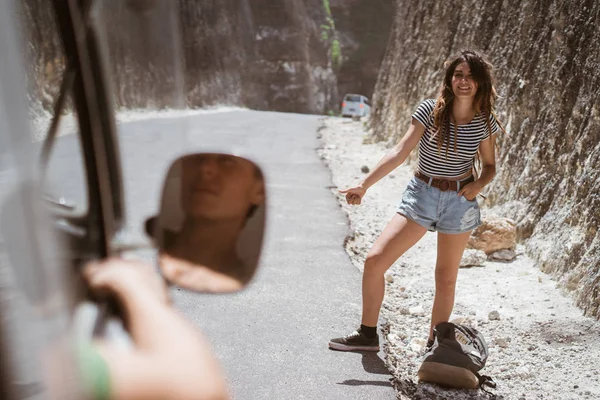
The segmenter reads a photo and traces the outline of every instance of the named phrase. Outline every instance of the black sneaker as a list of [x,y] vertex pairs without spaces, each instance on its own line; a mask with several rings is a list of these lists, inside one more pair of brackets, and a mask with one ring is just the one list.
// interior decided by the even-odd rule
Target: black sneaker
[[329,348],[336,350],[347,351],[379,351],[379,338],[377,334],[374,338],[368,338],[358,330],[344,337],[340,338],[331,339],[329,343]]

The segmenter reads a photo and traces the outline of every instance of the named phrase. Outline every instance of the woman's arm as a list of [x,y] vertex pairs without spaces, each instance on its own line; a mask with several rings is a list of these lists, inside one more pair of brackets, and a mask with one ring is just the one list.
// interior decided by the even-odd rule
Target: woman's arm
[[394,148],[389,151],[378,163],[359,185],[345,190],[341,190],[340,193],[346,194],[346,199],[348,204],[357,205],[361,203],[362,198],[365,194],[366,190],[388,174],[404,162],[410,153],[417,145],[423,134],[425,129],[423,125],[412,117],[411,125],[403,137]]
[[482,171],[481,176],[475,181],[467,185],[462,189],[460,190],[459,195],[462,195],[469,200],[473,200],[485,186],[489,184],[496,174],[495,151],[495,135],[490,135],[489,137],[481,142],[479,147],[480,157],[481,155]]
[[419,142],[424,132],[424,127],[416,119],[412,118],[411,125],[403,137],[379,162],[360,184],[365,190],[372,186],[377,182],[403,163],[411,152]]

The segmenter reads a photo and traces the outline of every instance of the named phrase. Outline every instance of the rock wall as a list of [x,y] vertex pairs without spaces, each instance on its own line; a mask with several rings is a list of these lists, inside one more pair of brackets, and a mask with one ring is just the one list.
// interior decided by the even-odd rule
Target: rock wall
[[499,136],[498,173],[489,190],[491,204],[502,205],[503,214],[516,220],[520,240],[526,240],[528,251],[539,263],[541,269],[554,275],[564,287],[573,291],[579,305],[586,314],[600,317],[600,141],[600,3],[592,0],[573,1],[565,0],[479,0],[440,2],[433,0],[398,0],[392,36],[379,76],[373,103],[375,108],[371,123],[375,140],[398,140],[409,125],[411,112],[422,99],[435,96],[442,77],[442,64],[450,55],[467,48],[482,50],[495,66],[496,86],[500,95],[497,111],[509,134]]
[[320,25],[325,24],[327,16],[321,0],[307,0],[301,1],[287,0],[276,2],[265,0],[230,0],[222,2],[202,1],[181,1],[181,15],[188,100],[193,105],[224,104],[240,104],[254,109],[290,112],[324,113],[338,103],[337,83],[329,55],[330,50],[328,42],[321,40]]
[[[246,106],[254,109],[311,113],[324,113],[338,106],[337,82],[331,58],[331,40],[322,39],[322,26],[328,24],[328,13],[322,0],[285,0],[274,2],[266,0],[225,0],[217,2],[206,0],[178,0],[179,14],[172,25],[166,14],[151,7],[172,8],[170,2],[157,2],[144,0],[112,1],[102,1],[98,14],[105,30],[116,102],[119,107],[136,108],[171,106],[175,82],[173,57],[176,53],[173,47],[173,33],[166,28],[179,26],[181,39],[180,64],[185,84],[183,95],[188,106],[197,107],[224,104]],[[49,110],[56,92],[64,62],[61,55],[49,3],[39,0],[25,0],[22,4],[22,22],[25,39],[28,43],[27,58],[32,67],[29,76],[32,83],[30,94],[37,101],[42,100],[44,109]]]
[[287,0],[276,2],[268,0],[247,0],[249,13],[254,24],[241,34],[247,36],[249,31],[254,40],[248,73],[244,78],[246,103],[252,108],[288,112],[324,113],[336,107],[338,102],[337,83],[331,57],[331,41],[321,39],[321,25],[327,24],[328,13],[321,0]]
[[357,93],[372,98],[378,74],[388,43],[389,35],[394,16],[395,0],[378,0],[376,4],[371,0],[330,0],[331,10],[341,45],[342,59],[341,66],[337,71],[338,91],[342,96],[347,93]]

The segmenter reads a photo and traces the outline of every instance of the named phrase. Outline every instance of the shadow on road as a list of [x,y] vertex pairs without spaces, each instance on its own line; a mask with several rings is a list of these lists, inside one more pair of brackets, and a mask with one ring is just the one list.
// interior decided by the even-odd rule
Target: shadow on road
[[392,387],[392,385],[390,381],[369,381],[352,379],[350,380],[346,380],[342,382],[338,383],[338,384],[342,385],[355,386],[361,386],[365,385],[378,386],[383,386]]
[[378,353],[372,352],[361,352],[362,358],[362,364],[365,371],[369,373],[376,374],[387,375],[391,375],[384,362],[379,356]]
[[[388,375],[391,380],[391,375],[384,362],[379,356],[378,353],[372,352],[354,352],[362,355],[362,364],[365,371],[371,374]],[[383,381],[371,380],[366,380],[350,379],[339,383],[340,385],[357,386],[369,385],[374,386],[383,386],[392,387],[390,380]]]
[[[386,368],[384,361],[379,357],[378,353],[365,351],[344,351],[348,353],[362,354],[362,364],[365,371],[372,374],[391,375],[390,371]],[[342,350],[329,349],[332,351],[337,352]]]

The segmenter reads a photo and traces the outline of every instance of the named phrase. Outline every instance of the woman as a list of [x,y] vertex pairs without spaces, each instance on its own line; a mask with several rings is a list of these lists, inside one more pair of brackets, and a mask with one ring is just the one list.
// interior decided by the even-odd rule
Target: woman
[[[471,231],[480,225],[480,211],[475,198],[495,175],[495,134],[500,127],[492,112],[496,96],[491,77],[491,65],[474,51],[464,51],[446,65],[444,79],[438,98],[423,101],[412,116],[411,125],[402,139],[377,165],[367,177],[357,186],[344,190],[348,204],[358,205],[369,188],[404,162],[415,146],[419,145],[418,169],[409,184],[395,215],[375,242],[365,260],[362,287],[363,302],[362,321],[359,329],[347,336],[330,340],[329,347],[338,350],[378,351],[380,346],[376,328],[385,290],[384,274],[397,259],[420,240],[428,230],[438,232],[438,250],[435,274],[436,288],[429,334],[428,347],[433,344],[433,326],[449,319],[454,303],[455,287],[459,265]],[[480,159],[481,171],[478,177],[474,175],[476,157]]]

